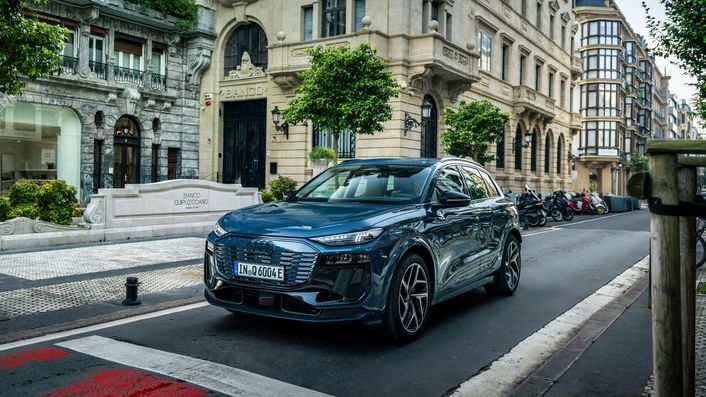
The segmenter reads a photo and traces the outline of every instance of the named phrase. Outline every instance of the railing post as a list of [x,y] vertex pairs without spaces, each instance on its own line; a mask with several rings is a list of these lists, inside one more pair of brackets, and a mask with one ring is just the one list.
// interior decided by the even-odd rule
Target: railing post
[[[653,363],[656,397],[683,396],[682,366],[683,368],[681,336],[681,290],[679,228],[679,217],[659,215],[651,212],[651,268],[653,273],[651,285],[652,305]],[[665,205],[677,205],[679,201],[678,196],[677,157],[675,153],[656,152],[650,155],[649,169],[652,196],[660,198]]]
[[[695,274],[695,244],[696,238],[694,217],[680,217],[681,285],[681,306],[683,370],[683,396],[694,396],[695,390]],[[683,166],[678,170],[679,188],[679,200],[693,202],[696,195],[696,169],[692,166]]]

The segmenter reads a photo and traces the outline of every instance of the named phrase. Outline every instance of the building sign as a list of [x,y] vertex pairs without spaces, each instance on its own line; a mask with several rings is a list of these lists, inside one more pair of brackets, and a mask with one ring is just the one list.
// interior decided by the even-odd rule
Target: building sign
[[618,150],[616,149],[598,149],[598,155],[601,156],[618,156]]
[[208,206],[208,198],[202,198],[201,193],[197,192],[186,192],[178,196],[180,197],[174,200],[174,206],[177,208],[186,210],[197,209],[201,209],[202,206]]
[[226,87],[222,88],[220,94],[222,99],[235,98],[265,97],[267,93],[267,90],[265,84],[259,84],[255,85],[249,85],[233,87]]

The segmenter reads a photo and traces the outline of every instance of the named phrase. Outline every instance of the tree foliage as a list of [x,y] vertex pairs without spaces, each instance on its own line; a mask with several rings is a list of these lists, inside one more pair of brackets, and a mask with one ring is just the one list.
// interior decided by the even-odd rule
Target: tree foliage
[[706,0],[659,0],[665,8],[666,21],[660,21],[650,14],[650,9],[643,0],[642,4],[647,14],[647,24],[651,34],[655,39],[657,46],[654,50],[655,54],[663,57],[674,56],[677,60],[678,65],[684,69],[687,73],[696,79],[697,96],[696,101],[696,111],[700,116],[702,120],[706,120]]
[[483,165],[496,157],[487,153],[489,145],[500,141],[504,133],[505,127],[510,122],[510,115],[502,111],[487,100],[467,102],[462,101],[458,109],[446,108],[444,115],[444,122],[447,128],[442,137],[446,152],[453,156],[471,158]]
[[26,11],[28,7],[39,7],[46,4],[48,0],[0,0],[0,92],[10,95],[20,95],[26,83],[20,79],[21,75],[33,79],[50,75],[56,72],[61,59],[61,53],[67,39],[68,32],[65,28],[44,23],[31,16],[23,16],[21,11]]
[[648,171],[649,157],[643,156],[636,154],[632,154],[630,157],[629,165],[631,173],[646,172]]
[[183,31],[189,30],[197,18],[197,12],[198,8],[194,2],[194,0],[131,0],[135,3],[141,3],[146,7],[159,11],[166,15],[172,15],[178,18],[177,26]]
[[392,118],[392,109],[389,103],[390,98],[398,96],[399,91],[397,83],[386,69],[387,62],[376,55],[376,50],[369,45],[363,44],[354,49],[345,46],[335,46],[326,48],[319,46],[308,51],[311,58],[311,65],[309,69],[300,73],[302,84],[296,91],[297,95],[282,112],[284,118],[291,124],[311,120],[317,129],[326,129],[332,132],[336,162],[338,154],[338,135],[345,130],[360,134],[372,134],[383,129],[383,123]]

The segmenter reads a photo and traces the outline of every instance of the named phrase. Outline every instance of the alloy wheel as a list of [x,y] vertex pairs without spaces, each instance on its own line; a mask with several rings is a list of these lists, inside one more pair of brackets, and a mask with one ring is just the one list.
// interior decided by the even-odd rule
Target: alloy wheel
[[518,244],[514,241],[510,241],[507,246],[506,258],[505,267],[505,273],[507,285],[512,291],[515,287],[519,281],[520,266],[519,261],[519,248]]
[[402,277],[398,298],[399,316],[403,328],[410,334],[417,332],[424,322],[429,303],[429,290],[427,277],[427,273],[421,264],[413,262],[405,271]]

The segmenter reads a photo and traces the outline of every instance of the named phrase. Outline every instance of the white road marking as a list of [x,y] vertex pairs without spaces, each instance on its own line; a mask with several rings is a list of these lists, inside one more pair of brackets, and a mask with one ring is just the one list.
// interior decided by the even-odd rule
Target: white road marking
[[12,349],[29,345],[51,341],[56,339],[65,338],[80,334],[98,331],[104,329],[140,321],[203,307],[209,305],[206,301],[197,303],[135,316],[123,319],[111,321],[103,323],[50,334],[0,345],[0,351]]
[[610,282],[576,305],[515,346],[512,350],[492,363],[488,369],[462,383],[451,396],[458,397],[480,396],[484,397],[508,395],[519,383],[525,379],[540,365],[569,341],[590,317],[603,307],[626,292],[633,284],[648,272],[649,262],[649,256],[647,256],[616,277]]
[[622,212],[624,213],[620,213],[611,215],[604,215],[597,218],[582,221],[569,223],[562,225],[563,226],[571,226],[580,224],[585,223],[601,220],[624,215],[630,214],[633,212]]
[[122,342],[99,336],[90,336],[58,343],[57,346],[66,348],[102,359],[172,377],[212,390],[233,396],[286,396],[291,397],[324,396],[328,395],[236,368],[199,359]]
[[526,234],[522,234],[522,237],[526,237],[543,234],[558,231],[562,229],[560,228],[555,227],[551,227],[546,229],[531,233]]

